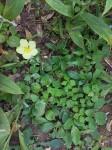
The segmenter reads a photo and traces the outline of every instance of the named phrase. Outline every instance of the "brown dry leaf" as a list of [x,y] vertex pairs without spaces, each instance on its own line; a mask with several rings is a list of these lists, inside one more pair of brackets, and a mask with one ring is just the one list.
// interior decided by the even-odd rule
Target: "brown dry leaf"
[[17,16],[14,20],[17,25],[20,24],[21,18],[20,14],[19,16]]
[[16,122],[12,122],[13,129],[13,133],[16,133],[18,129],[18,126]]
[[20,78],[21,76],[21,75],[17,73],[13,75],[9,75],[9,78],[13,80],[15,82],[17,78]]
[[36,30],[40,38],[41,37],[42,39],[43,34],[42,25],[40,24],[38,24],[36,28]]
[[31,32],[29,32],[26,28],[25,30],[26,38],[31,38],[32,36]]
[[27,4],[32,1],[30,0],[25,0],[25,4]]
[[53,12],[49,14],[44,16],[41,16],[42,21],[45,22],[52,18],[54,14],[54,12]]
[[107,123],[106,128],[110,133],[112,130],[112,119],[111,121]]
[[2,54],[7,55],[8,53],[5,49],[4,51],[0,45],[0,54]]
[[106,57],[105,60],[105,61],[112,69],[112,58],[108,57]]

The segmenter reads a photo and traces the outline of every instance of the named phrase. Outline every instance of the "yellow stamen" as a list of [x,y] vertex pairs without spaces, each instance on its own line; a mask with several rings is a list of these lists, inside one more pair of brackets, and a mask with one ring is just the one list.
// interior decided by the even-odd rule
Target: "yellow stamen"
[[27,54],[28,53],[32,50],[28,47],[25,47],[24,50]]

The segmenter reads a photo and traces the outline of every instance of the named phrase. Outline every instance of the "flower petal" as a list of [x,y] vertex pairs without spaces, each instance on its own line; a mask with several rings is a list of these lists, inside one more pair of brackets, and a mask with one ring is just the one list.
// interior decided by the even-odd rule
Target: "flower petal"
[[36,48],[36,43],[33,41],[29,41],[29,47],[32,48]]
[[23,47],[17,47],[17,50],[16,48],[17,53],[22,54],[24,53],[24,51]]
[[24,39],[21,39],[20,42],[20,46],[23,47],[28,47],[28,41]]
[[32,55],[30,54],[32,53],[24,53],[23,56],[25,59],[30,59]]
[[39,51],[35,48],[31,49],[31,52],[30,52],[32,56],[35,56],[38,52]]

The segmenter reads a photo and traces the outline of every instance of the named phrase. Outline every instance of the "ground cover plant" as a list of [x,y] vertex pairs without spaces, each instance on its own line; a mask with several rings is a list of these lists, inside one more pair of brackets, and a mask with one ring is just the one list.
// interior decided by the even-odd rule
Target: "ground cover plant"
[[[75,149],[81,150],[85,149],[98,150],[100,149],[105,150],[111,149],[112,147],[111,142],[108,146],[104,144],[111,140],[111,134],[108,136],[104,136],[100,131],[100,129],[104,129],[111,133],[112,112],[108,110],[104,112],[103,108],[106,106],[111,106],[112,81],[111,72],[112,65],[111,56],[112,35],[111,26],[111,12],[112,2],[109,0],[102,0],[98,1],[94,0],[68,0],[47,0],[43,1],[35,0],[29,1],[8,0],[4,1],[0,0],[0,7],[1,20],[0,31],[0,41],[1,45],[0,50],[1,55],[0,64],[0,92],[0,150],[38,150],[49,149],[54,150],[59,149],[63,150],[68,149],[72,150]],[[28,10],[28,29],[24,28],[24,26],[21,32],[21,23],[18,16],[21,11],[24,15],[23,7]],[[36,16],[39,15],[44,26],[42,28],[40,24],[36,26],[37,33],[33,32],[36,22]],[[33,28],[30,27],[29,16],[33,23]],[[38,42],[42,39],[47,37],[46,42]],[[30,12],[33,12],[35,18],[30,17]],[[20,16],[22,20],[22,14]]]

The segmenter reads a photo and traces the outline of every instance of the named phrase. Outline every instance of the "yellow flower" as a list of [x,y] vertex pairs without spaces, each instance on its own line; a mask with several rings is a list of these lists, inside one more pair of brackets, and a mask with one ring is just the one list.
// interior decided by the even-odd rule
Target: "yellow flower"
[[22,39],[20,41],[20,45],[21,46],[17,47],[16,51],[20,54],[22,54],[22,55],[25,59],[29,59],[33,56],[35,56],[38,52],[38,50],[36,48],[36,43],[33,41],[28,41],[30,42],[26,41],[28,40]]

